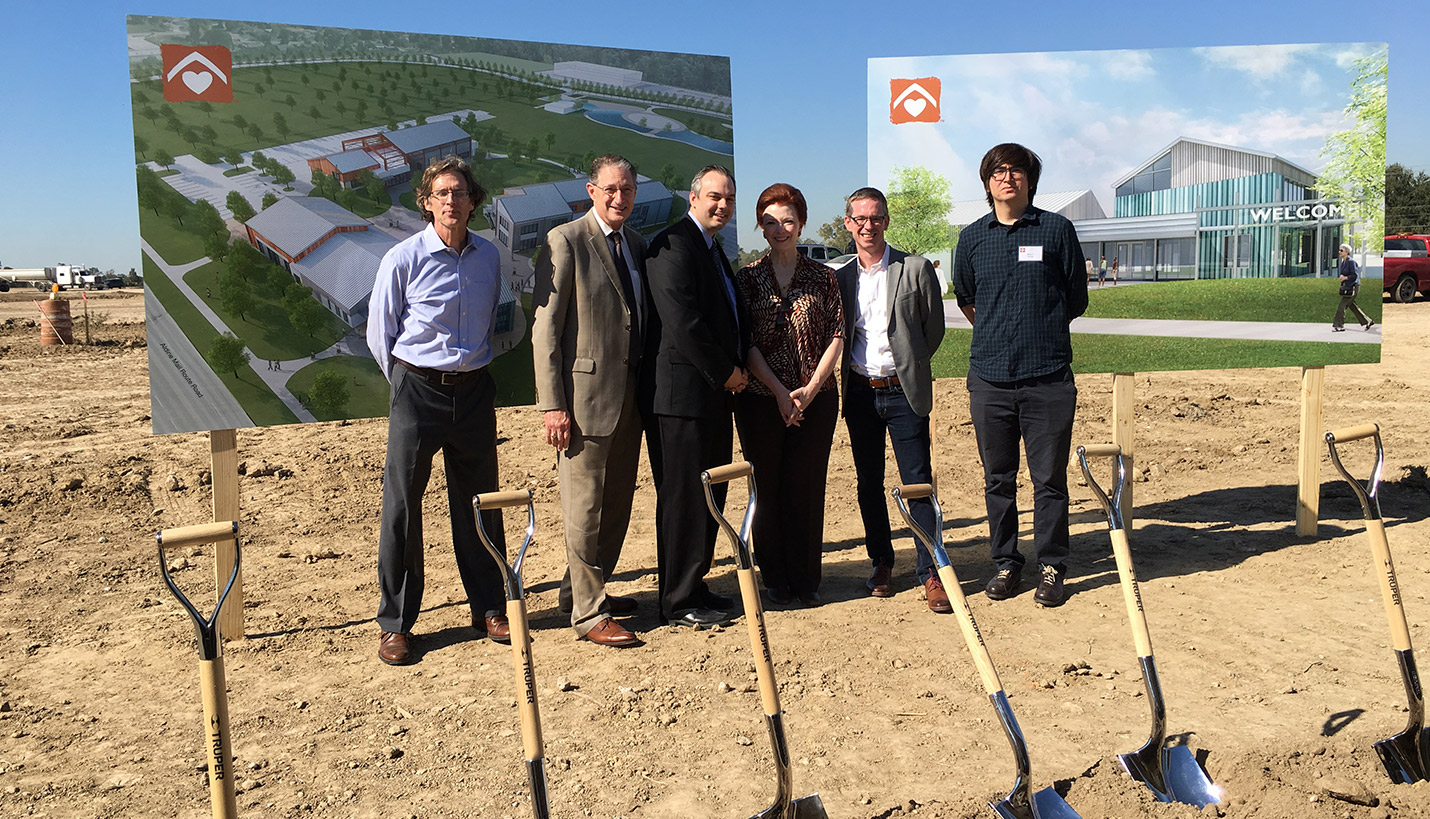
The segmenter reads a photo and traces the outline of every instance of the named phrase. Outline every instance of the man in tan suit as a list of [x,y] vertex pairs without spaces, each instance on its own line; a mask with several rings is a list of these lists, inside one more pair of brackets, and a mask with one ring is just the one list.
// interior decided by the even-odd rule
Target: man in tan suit
[[533,301],[535,308],[532,334],[538,408],[543,411],[546,440],[557,449],[568,567],[562,590],[563,605],[569,594],[572,627],[578,635],[601,645],[627,647],[641,644],[639,638],[611,617],[635,610],[635,600],[606,594],[605,584],[615,567],[627,531],[636,479],[642,421],[637,399],[644,328],[651,317],[645,277],[645,240],[624,225],[634,206],[636,179],[632,164],[621,156],[605,155],[594,159],[586,188],[593,204],[588,214],[550,231],[547,237],[548,252],[537,266]]

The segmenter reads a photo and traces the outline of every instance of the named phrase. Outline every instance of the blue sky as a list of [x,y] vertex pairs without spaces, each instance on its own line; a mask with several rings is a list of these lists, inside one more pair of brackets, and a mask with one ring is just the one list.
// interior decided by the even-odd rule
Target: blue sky
[[[868,57],[1161,48],[1277,43],[1389,42],[1391,59],[1389,159],[1430,171],[1430,45],[1430,3],[1414,0],[1260,2],[1213,0],[1172,5],[1143,2],[974,3],[945,0],[885,4],[836,0],[820,2],[639,3],[610,7],[610,23],[594,21],[593,3],[559,2],[436,4],[424,15],[421,4],[386,0],[114,3],[55,0],[49,3],[7,3],[0,65],[0,115],[3,119],[3,194],[0,198],[0,264],[32,268],[66,262],[127,271],[139,263],[125,35],[126,13],[236,19],[355,28],[388,28],[478,36],[726,55],[732,59],[737,172],[744,225],[755,224],[749,209],[763,186],[786,180],[806,192],[812,226],[841,212],[840,196],[865,183]],[[742,230],[742,245],[755,246],[759,238],[752,227]],[[996,94],[999,77],[979,81]]]
[[[1356,58],[1380,52],[1383,44],[1301,44],[894,58],[877,58],[869,61],[869,174],[871,183],[884,188],[895,167],[919,163],[949,178],[954,201],[983,199],[976,168],[987,148],[1004,141],[1019,141],[1034,149],[1045,163],[1039,192],[1092,190],[1108,215],[1113,214],[1112,186],[1180,136],[1275,154],[1318,174],[1326,162],[1320,155],[1326,137],[1349,126],[1345,115]],[[935,77],[941,81],[942,122],[892,124],[889,113],[891,79]],[[999,78],[997,90],[987,87],[991,77]]]

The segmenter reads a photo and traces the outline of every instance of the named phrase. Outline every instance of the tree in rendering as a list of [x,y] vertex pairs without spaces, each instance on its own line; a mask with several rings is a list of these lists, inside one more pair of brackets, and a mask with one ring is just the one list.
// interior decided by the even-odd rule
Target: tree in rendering
[[220,275],[219,284],[220,302],[226,312],[237,315],[246,322],[246,313],[254,307],[254,298],[248,283],[241,277],[230,272],[226,272]]
[[161,148],[155,151],[155,155],[153,161],[168,170],[175,161],[174,157],[168,150]]
[[136,135],[134,138],[134,146],[141,159],[145,157],[149,148],[148,142],[143,137]]
[[279,197],[275,194],[271,192],[266,192],[261,201],[261,209],[265,210],[279,201]]
[[895,168],[887,195],[889,214],[889,223],[886,234],[889,243],[908,253],[922,255],[942,251],[951,247],[948,215],[952,203],[946,178],[925,167]]
[[324,416],[335,417],[341,414],[350,398],[345,376],[337,372],[329,370],[318,373],[308,394],[314,410]]
[[208,356],[209,364],[215,372],[230,371],[236,378],[239,369],[247,365],[251,359],[250,355],[244,348],[244,342],[231,333],[227,332],[215,337],[210,344]]
[[226,197],[225,203],[235,220],[241,223],[245,223],[257,213],[243,194],[236,190],[230,190]]
[[1386,188],[1385,140],[1386,134],[1388,62],[1384,50],[1354,60],[1350,100],[1342,117],[1351,123],[1349,127],[1328,137],[1320,153],[1327,163],[1317,182],[1316,189],[1320,196],[1337,200],[1348,216],[1354,244],[1360,244],[1372,253],[1382,250],[1385,225],[1384,203]]

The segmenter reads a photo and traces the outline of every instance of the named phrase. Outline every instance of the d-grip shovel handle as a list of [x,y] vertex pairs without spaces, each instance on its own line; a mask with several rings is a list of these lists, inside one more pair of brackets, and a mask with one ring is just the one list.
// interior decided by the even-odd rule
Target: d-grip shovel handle
[[478,512],[529,504],[532,500],[532,492],[528,490],[515,490],[511,491],[483,493],[476,495],[475,505]]
[[[241,563],[241,552],[238,547],[238,525],[236,521],[223,521],[189,526],[159,531],[156,536],[161,574],[166,585],[190,616],[194,624],[198,642],[198,652],[201,660],[212,660],[220,655],[220,647],[216,626],[217,618],[228,595],[239,575]],[[165,549],[178,548],[210,543],[229,539],[234,541],[234,563],[226,584],[220,592],[211,615],[205,618],[173,581],[163,554]]]
[[747,460],[711,468],[704,472],[705,479],[711,484],[726,483],[741,478],[747,477],[753,473],[753,467]]
[[1325,434],[1328,442],[1337,444],[1350,442],[1377,435],[1379,431],[1378,423],[1367,423],[1330,431]]

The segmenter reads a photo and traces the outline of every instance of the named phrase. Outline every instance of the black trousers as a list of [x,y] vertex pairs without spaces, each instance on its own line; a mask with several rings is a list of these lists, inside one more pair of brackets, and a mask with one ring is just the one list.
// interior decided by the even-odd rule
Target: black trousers
[[[424,584],[422,498],[431,473],[432,460],[438,449],[443,452],[448,488],[451,527],[457,566],[474,617],[503,613],[505,597],[501,571],[476,535],[473,496],[498,489],[494,380],[487,373],[455,386],[439,386],[399,365],[392,368],[391,401],[378,555],[379,605],[376,620],[384,631],[409,633],[420,612]],[[504,551],[505,539],[499,510],[482,513],[487,535]]]
[[1069,551],[1069,499],[1067,478],[1077,391],[1070,366],[1056,372],[1011,382],[989,382],[970,372],[968,379],[972,419],[985,472],[985,498],[989,523],[991,556],[999,569],[1023,567],[1025,559],[1017,550],[1018,516],[1016,497],[1020,439],[1024,446],[1034,490],[1034,548],[1038,563],[1062,570]]
[[[706,418],[658,415],[656,420],[661,466],[657,480],[657,549],[659,592],[662,618],[670,619],[696,608],[707,608],[709,589],[704,579],[711,567],[718,527],[708,509],[700,476],[701,471],[730,462],[734,437],[729,415]],[[727,485],[721,484],[712,488],[717,507],[723,509]]]
[[797,594],[817,591],[821,582],[825,497],[828,463],[838,408],[838,392],[829,390],[819,393],[809,405],[799,426],[787,426],[780,416],[777,401],[771,396],[742,393],[737,400],[736,421],[745,458],[753,465],[757,495],[756,510],[752,526],[752,544],[765,588],[786,588]]

